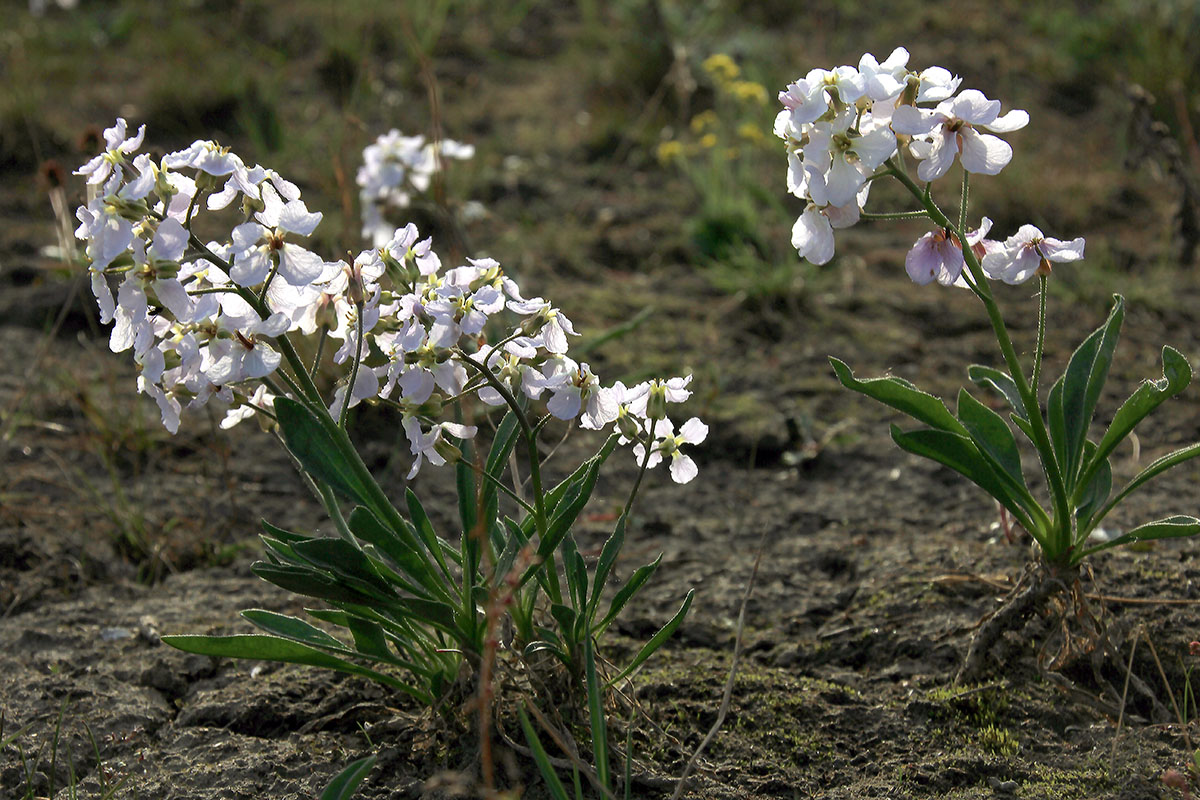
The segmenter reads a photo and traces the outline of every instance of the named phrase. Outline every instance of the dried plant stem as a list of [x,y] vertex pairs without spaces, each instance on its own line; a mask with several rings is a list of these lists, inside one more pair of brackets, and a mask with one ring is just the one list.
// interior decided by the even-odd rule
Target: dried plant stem
[[1129,686],[1132,673],[1132,666],[1136,652],[1138,642],[1138,638],[1134,637],[1129,660],[1127,665],[1126,676],[1122,692],[1121,701],[1121,710],[1118,718],[1116,731],[1114,735],[1110,756],[1110,762],[1109,769],[1111,773],[1115,767],[1115,763],[1119,738],[1121,733]]
[[1154,645],[1147,633],[1143,630],[1142,635],[1145,639],[1164,685],[1177,719],[1181,728],[1185,744],[1189,753],[1193,753],[1195,749],[1192,744],[1186,722],[1177,702]]
[[690,758],[676,786],[672,800],[681,798],[688,779],[701,755],[721,728],[726,717],[730,703],[742,646],[746,608],[753,589],[765,547],[766,534],[764,533],[759,542],[753,568],[741,601],[736,627],[734,648],[730,667],[717,717],[707,734]]

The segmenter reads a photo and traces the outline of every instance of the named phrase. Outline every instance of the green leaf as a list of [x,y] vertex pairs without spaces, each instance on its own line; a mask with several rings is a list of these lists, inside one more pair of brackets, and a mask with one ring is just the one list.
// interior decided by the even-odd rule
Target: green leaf
[[1082,343],[1072,356],[1063,377],[1062,408],[1065,426],[1065,461],[1059,459],[1064,481],[1069,488],[1074,486],[1088,429],[1109,371],[1124,315],[1124,299],[1119,295],[1114,295],[1114,305],[1107,320]]
[[376,755],[370,755],[353,762],[340,772],[327,786],[320,796],[319,800],[349,800],[354,794],[358,787],[374,767],[377,759]]
[[350,648],[334,637],[299,618],[260,609],[249,609],[241,612],[241,616],[245,618],[257,627],[272,634],[318,648],[334,650],[347,654],[352,652]]
[[1145,380],[1119,408],[1086,468],[1091,471],[1101,458],[1105,460],[1139,423],[1166,400],[1182,392],[1191,383],[1192,371],[1186,358],[1178,351],[1170,347],[1164,347],[1162,352],[1163,376],[1160,380]]
[[593,491],[599,474],[600,462],[593,459],[581,479],[573,483],[557,506],[553,516],[547,526],[546,539],[538,543],[538,555],[546,559],[559,545],[567,534],[589,500]]
[[981,365],[970,365],[968,369],[968,377],[972,382],[981,387],[990,389],[996,392],[1006,400],[1011,408],[1013,413],[1023,420],[1028,420],[1020,394],[1015,382],[1009,374],[1000,370]]
[[375,592],[383,599],[389,599],[395,596],[394,589],[380,575],[371,559],[356,546],[341,538],[321,537],[298,543],[293,546],[293,551],[300,557],[314,566],[325,569],[364,593]]
[[609,606],[607,613],[600,623],[593,628],[593,634],[598,636],[610,625],[623,608],[651,577],[660,565],[662,557],[661,555],[650,564],[638,568],[616,594]]
[[554,800],[571,800],[565,787],[557,775],[539,738],[523,708],[518,708],[520,723],[527,742],[544,781]]
[[354,615],[348,615],[347,623],[355,642],[355,648],[358,652],[376,657],[388,661],[396,661],[396,656],[387,645],[387,641],[381,626],[376,623]]
[[609,771],[609,759],[607,735],[607,726],[601,696],[601,686],[597,676],[592,642],[590,636],[584,638],[584,650],[585,670],[594,759],[597,775],[600,785],[606,787],[610,786]]
[[264,531],[272,537],[287,544],[292,544],[296,542],[306,540],[313,537],[287,531],[272,524],[264,519],[259,522]]
[[612,534],[605,543],[598,560],[592,582],[592,587],[587,607],[587,615],[589,622],[594,619],[608,576],[622,549],[626,532],[627,518],[623,513],[617,521]]
[[831,356],[830,361],[839,380],[845,387],[857,391],[904,413],[936,429],[961,434],[966,433],[962,425],[949,411],[940,399],[918,389],[909,382],[897,377],[874,378],[862,381],[855,379],[850,368],[843,362]]
[[1082,551],[1073,557],[1072,563],[1076,563],[1084,557],[1103,550],[1135,542],[1169,538],[1183,538],[1200,534],[1200,519],[1184,515],[1177,515],[1141,525],[1113,539]]
[[945,431],[924,429],[906,433],[897,426],[891,425],[891,435],[896,444],[906,451],[938,462],[961,474],[983,489],[1012,513],[1021,525],[1040,542],[1044,536],[1040,528],[1035,527],[1019,499],[1011,492],[1003,480],[967,436]]
[[679,610],[641,649],[631,662],[616,676],[609,681],[606,685],[610,686],[623,679],[650,657],[653,653],[657,651],[674,632],[684,619],[694,597],[694,589],[689,591]]
[[1067,460],[1068,439],[1063,401],[1063,390],[1064,378],[1060,377],[1052,386],[1047,399],[1048,427],[1053,453],[1043,455],[1043,461],[1049,454],[1054,457],[1053,463],[1047,467],[1059,469],[1065,485],[1070,486],[1069,477],[1064,470]]
[[162,636],[162,642],[183,651],[207,656],[243,659],[256,659],[299,664],[329,669],[369,678],[409,694],[424,703],[432,703],[433,698],[426,693],[391,676],[333,656],[302,643],[270,635],[248,634],[228,636],[179,635]]
[[1108,460],[1095,461],[1097,445],[1090,441],[1085,444],[1084,463],[1092,462],[1098,465],[1094,470],[1089,469],[1083,476],[1088,481],[1079,492],[1079,499],[1075,507],[1075,513],[1077,524],[1077,542],[1084,540],[1093,528],[1089,523],[1092,517],[1108,499],[1111,493],[1113,481],[1111,466]]
[[265,580],[292,592],[332,602],[342,602],[369,605],[375,604],[379,597],[359,591],[346,583],[313,568],[301,566],[271,564],[264,562],[255,562],[251,567],[252,572]]
[[977,400],[964,389],[960,389],[958,400],[958,416],[980,453],[1012,481],[1014,485],[1028,494],[1016,439],[1002,417]]
[[376,547],[384,554],[405,574],[428,592],[443,599],[448,599],[452,597],[442,582],[438,580],[433,568],[426,556],[423,545],[416,537],[415,530],[395,531],[381,523],[367,507],[357,506],[350,515],[348,521],[349,527],[356,537]]
[[558,625],[560,630],[565,638],[572,635],[576,621],[576,613],[574,609],[569,606],[562,604],[551,604],[550,609],[551,615]]
[[297,401],[283,397],[277,397],[274,404],[275,414],[286,446],[309,475],[324,482],[359,504],[370,505],[371,494],[367,486],[363,483],[350,460],[332,436],[322,425],[315,415]]
[[406,489],[406,502],[411,520],[415,531],[424,543],[428,552],[432,553],[443,573],[449,577],[449,573],[444,560],[444,554],[447,553],[457,560],[458,555],[454,548],[445,545],[436,533],[420,501],[411,489]]
[[1112,499],[1093,519],[1093,525],[1097,525],[1108,513],[1133,492],[1153,478],[1177,465],[1200,455],[1200,443],[1196,443],[1167,454],[1155,460],[1130,481],[1117,496]]
[[[609,437],[596,455],[585,461],[570,475],[544,495],[544,503],[547,514],[554,514],[568,491],[586,476],[586,473],[594,468],[597,470],[604,464],[615,448],[620,437],[614,434]],[[536,525],[531,514],[520,523],[527,538],[532,537]]]

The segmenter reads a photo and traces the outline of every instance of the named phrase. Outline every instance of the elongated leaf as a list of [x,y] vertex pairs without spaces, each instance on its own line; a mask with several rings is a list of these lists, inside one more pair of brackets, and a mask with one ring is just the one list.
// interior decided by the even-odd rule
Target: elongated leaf
[[1192,370],[1186,358],[1178,351],[1170,347],[1164,347],[1162,353],[1163,375],[1161,379],[1144,381],[1122,405],[1115,415],[1112,422],[1100,442],[1092,463],[1087,463],[1087,469],[1092,469],[1095,461],[1108,458],[1111,453],[1140,422],[1166,400],[1182,392],[1191,382]]
[[324,537],[313,539],[294,545],[293,549],[296,554],[316,567],[328,570],[338,577],[365,592],[367,586],[383,598],[391,598],[396,594],[391,586],[379,574],[370,558],[353,544],[341,538]]
[[638,568],[616,594],[611,602],[607,612],[601,622],[593,628],[593,634],[599,636],[612,622],[624,607],[637,593],[655,572],[661,563],[661,555],[650,564]]
[[592,582],[592,587],[587,606],[587,616],[590,623],[594,618],[609,574],[623,546],[627,523],[627,518],[623,513],[617,521],[612,534],[603,546]]
[[412,530],[394,531],[381,523],[367,507],[358,506],[351,513],[348,520],[351,531],[360,539],[378,548],[410,579],[423,588],[422,593],[427,592],[443,599],[450,599],[449,592],[436,575],[422,544]]
[[179,635],[162,636],[162,642],[186,652],[216,657],[265,660],[314,666],[366,677],[411,695],[424,703],[431,703],[432,699],[428,694],[394,677],[333,656],[302,643],[270,635],[248,634],[228,636]]
[[503,580],[514,566],[516,558],[525,542],[521,528],[516,522],[505,516],[503,523],[508,536],[496,562],[493,585]]
[[1086,539],[1092,528],[1090,524],[1091,518],[1107,501],[1111,493],[1113,480],[1111,466],[1108,459],[1095,462],[1096,444],[1089,441],[1085,446],[1084,457],[1085,463],[1091,461],[1097,464],[1096,468],[1084,473],[1082,477],[1087,479],[1087,484],[1081,487],[1075,511],[1077,523],[1077,542]]
[[487,475],[491,476],[492,480],[482,480],[482,505],[489,521],[495,520],[498,514],[498,489],[495,483],[501,481],[510,456],[520,437],[521,431],[516,414],[510,409],[505,415],[497,429],[487,460],[485,471]]
[[308,567],[270,564],[265,562],[255,562],[251,567],[252,572],[265,580],[292,592],[332,602],[343,602],[370,605],[376,602],[379,598],[373,594],[366,594],[318,570]]
[[458,554],[452,547],[443,547],[443,542],[436,533],[429,518],[419,500],[411,489],[406,489],[406,502],[414,529],[417,534],[424,543],[427,551],[433,554],[444,574],[450,576],[445,564],[444,555],[448,554],[458,560]]
[[378,624],[354,615],[348,615],[347,620],[348,626],[354,638],[356,650],[361,653],[377,657],[386,661],[396,661],[396,656],[389,648],[382,629]]
[[588,698],[589,716],[595,765],[600,785],[606,787],[610,786],[609,771],[609,759],[607,733],[607,727],[601,695],[601,686],[597,676],[592,642],[590,637],[584,637],[584,652],[586,683]]
[[1040,542],[1043,535],[1041,529],[1035,526],[1018,498],[1012,493],[1004,482],[967,436],[944,431],[924,429],[906,433],[894,424],[891,428],[891,435],[896,444],[906,451],[938,462],[961,474],[983,489],[1012,513],[1023,527]]
[[[606,461],[615,448],[620,437],[616,434],[612,434],[606,441],[596,455],[582,463],[574,472],[545,494],[544,499],[545,508],[548,515],[554,515],[564,497],[572,487],[582,480],[588,471],[594,469],[598,470]],[[527,538],[532,537],[535,529],[535,523],[533,518],[531,514],[520,523]]]
[[620,681],[643,663],[661,647],[680,625],[689,609],[694,596],[694,589],[689,591],[679,610],[641,649],[631,662],[616,676],[606,684],[610,686]]
[[1012,413],[1024,420],[1028,419],[1019,391],[1013,378],[1007,373],[997,369],[981,365],[970,365],[968,369],[968,377],[972,382],[981,387],[993,390],[1006,400],[1011,408]]
[[1200,443],[1196,443],[1167,454],[1155,460],[1130,481],[1117,496],[1110,500],[1106,506],[1095,516],[1093,524],[1097,524],[1114,508],[1124,499],[1147,482],[1162,473],[1188,460],[1200,456]]
[[285,444],[306,471],[356,502],[369,505],[370,491],[359,478],[353,464],[314,415],[299,402],[283,397],[277,397],[274,404],[274,409]]
[[264,519],[259,522],[265,532],[273,538],[288,544],[306,540],[313,537],[287,531],[272,524]]
[[320,796],[319,800],[349,800],[354,794],[359,786],[374,767],[377,759],[376,755],[370,755],[353,762],[340,772],[327,786]]
[[839,380],[845,387],[861,393],[904,413],[936,429],[965,435],[963,427],[940,399],[918,389],[909,382],[897,377],[886,377],[858,381],[844,362],[831,357],[830,362]]
[[547,527],[546,539],[538,543],[538,555],[543,558],[548,557],[560,544],[589,500],[594,489],[599,474],[600,462],[592,460],[591,465],[580,480],[571,486],[557,507]]
[[1091,554],[1107,549],[1136,542],[1170,538],[1181,538],[1194,536],[1200,533],[1200,519],[1184,515],[1177,515],[1141,525],[1113,539],[1082,551],[1072,559],[1072,563],[1076,563],[1083,558]]
[[570,800],[568,793],[555,771],[539,738],[523,708],[518,708],[520,723],[527,742],[544,781],[554,800]]
[[319,648],[338,651],[347,654],[353,652],[347,645],[320,629],[298,618],[261,609],[250,609],[241,611],[241,615],[257,627],[271,634]]
[[1028,494],[1017,443],[1010,429],[1001,416],[977,400],[965,390],[961,389],[958,398],[958,416],[978,450],[1018,488]]
[[1069,445],[1063,403],[1063,388],[1064,378],[1060,377],[1052,386],[1047,399],[1048,428],[1055,461],[1055,466],[1063,476],[1064,484],[1069,487],[1069,476],[1065,472],[1065,467]]
[[569,606],[562,604],[551,604],[550,609],[551,615],[559,626],[565,637],[572,635],[576,621],[576,613],[574,609]]
[[1062,403],[1066,432],[1066,462],[1060,462],[1066,485],[1072,487],[1077,474],[1088,429],[1109,371],[1124,315],[1124,299],[1119,295],[1114,295],[1114,303],[1108,319],[1079,346],[1070,360],[1064,376]]

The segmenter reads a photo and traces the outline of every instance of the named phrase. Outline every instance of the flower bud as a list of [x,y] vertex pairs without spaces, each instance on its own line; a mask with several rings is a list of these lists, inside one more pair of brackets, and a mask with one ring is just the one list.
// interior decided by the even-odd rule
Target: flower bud
[[242,205],[243,214],[248,221],[254,214],[265,210],[265,204],[262,200],[254,198],[248,195],[243,195]]
[[666,387],[664,383],[657,381],[653,381],[650,387],[648,396],[646,413],[648,418],[652,420],[661,420],[666,418],[667,414],[667,410]]
[[434,393],[427,400],[419,405],[415,410],[415,414],[421,416],[433,419],[438,418],[442,413],[444,406],[444,401],[440,394]]
[[617,422],[617,428],[621,435],[627,439],[633,441],[638,441],[640,433],[639,427],[632,415],[623,406],[618,413]]
[[218,189],[218,177],[202,171],[196,176],[195,182],[197,192],[205,191],[206,192]]
[[462,456],[462,452],[458,447],[447,440],[439,436],[434,445],[434,450],[445,459],[449,463],[453,464],[461,460]]

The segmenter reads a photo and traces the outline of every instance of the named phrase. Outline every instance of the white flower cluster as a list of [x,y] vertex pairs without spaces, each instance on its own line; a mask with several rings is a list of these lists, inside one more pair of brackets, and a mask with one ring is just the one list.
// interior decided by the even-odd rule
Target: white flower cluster
[[444,138],[436,143],[426,141],[424,135],[405,136],[399,130],[393,129],[379,137],[363,151],[364,164],[359,168],[356,178],[360,191],[363,225],[362,235],[377,247],[384,245],[390,240],[395,227],[386,222],[384,216],[388,208],[401,209],[410,205],[413,192],[421,193],[428,189],[433,175],[438,171],[443,160],[450,158],[464,160],[474,157],[474,146]]
[[[787,187],[793,194],[807,201],[807,206],[793,227],[792,242],[801,256],[816,264],[826,264],[834,255],[834,230],[857,224],[870,192],[870,183],[906,143],[910,155],[919,161],[916,177],[929,183],[945,175],[957,158],[966,172],[996,175],[1012,160],[1012,147],[994,134],[1015,131],[1028,124],[1028,114],[1018,109],[1001,115],[1001,104],[971,88],[958,93],[961,79],[942,67],[930,67],[919,72],[908,69],[909,52],[898,47],[881,63],[870,53],[863,55],[857,68],[842,65],[833,70],[814,69],[778,94],[784,108],[778,113],[773,130],[785,142],[788,156]],[[968,243],[981,255],[987,276],[1013,283],[1027,279],[1039,269],[1049,270],[1048,262],[1082,259],[1083,239],[1065,242],[1046,238],[1029,225],[1003,244],[984,239],[992,222],[984,218],[979,230],[968,235]],[[908,274],[918,283],[962,284],[963,258],[956,239],[947,231],[938,230],[920,238],[906,259]],[[1039,252],[1033,268],[1029,270],[1030,246]]]
[[[277,391],[295,395],[300,377],[281,368],[288,334],[308,335],[321,332],[341,343],[333,358],[351,373],[335,392],[331,415],[367,399],[381,398],[398,405],[414,458],[413,475],[425,460],[442,465],[457,452],[446,436],[470,438],[475,428],[439,420],[443,406],[470,393],[492,406],[522,395],[531,400],[546,397],[548,413],[595,430],[612,424],[643,458],[649,445],[649,467],[669,459],[673,478],[684,483],[696,474],[695,464],[679,448],[704,440],[708,427],[693,417],[676,432],[664,408],[688,398],[690,377],[603,388],[591,369],[566,355],[573,325],[562,312],[541,298],[527,298],[494,260],[481,259],[444,271],[429,239],[421,239],[415,226],[394,229],[386,242],[347,261],[325,261],[304,246],[322,218],[305,207],[298,187],[260,165],[249,169],[239,157],[212,141],[199,141],[156,162],[139,153],[145,126],[131,137],[123,118],[104,133],[107,150],[76,171],[88,179],[91,201],[76,212],[103,323],[114,322],[109,345],[114,352],[132,350],[140,370],[138,389],[156,399],[166,428],[177,431],[183,406],[199,407],[215,396],[231,407],[221,426],[230,427],[260,410],[270,412]],[[191,231],[197,213],[228,209],[239,199],[243,219],[224,240],[201,242]],[[516,317],[516,325],[488,324],[505,310]],[[121,278],[115,299],[107,281],[113,275]]]

